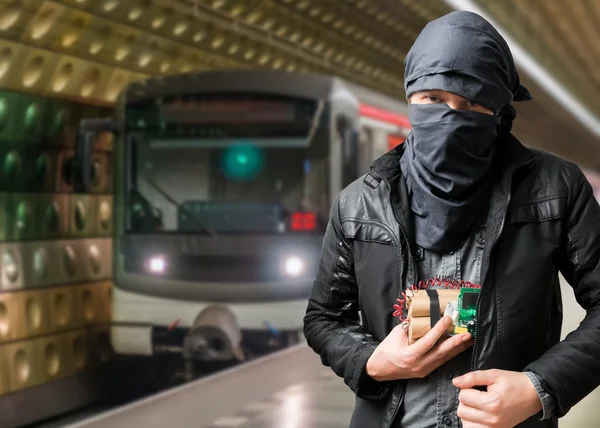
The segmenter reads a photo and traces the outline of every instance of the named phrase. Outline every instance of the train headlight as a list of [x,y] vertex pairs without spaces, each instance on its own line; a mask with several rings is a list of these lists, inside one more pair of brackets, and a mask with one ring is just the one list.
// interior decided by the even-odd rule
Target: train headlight
[[165,273],[167,266],[166,260],[164,257],[160,256],[154,256],[148,260],[148,265],[147,263],[148,270],[152,273],[157,274],[161,274]]
[[305,268],[305,264],[301,258],[294,256],[285,259],[284,264],[284,271],[287,275],[292,276],[297,276],[303,273]]

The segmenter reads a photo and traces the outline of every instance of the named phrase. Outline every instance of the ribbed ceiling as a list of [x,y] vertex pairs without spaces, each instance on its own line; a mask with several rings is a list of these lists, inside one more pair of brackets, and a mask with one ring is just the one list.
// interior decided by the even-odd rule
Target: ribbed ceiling
[[[403,99],[403,59],[419,32],[427,22],[451,11],[443,0],[45,0],[0,0],[0,87],[111,104],[127,83],[142,78],[197,70],[237,68],[261,68],[336,74],[359,84]],[[479,4],[550,72],[595,113],[600,116],[600,36],[600,3],[594,0],[477,0]],[[535,76],[523,75],[537,101],[518,107],[519,115],[514,131],[528,144],[548,149],[588,166],[600,166],[600,141],[536,84]]]

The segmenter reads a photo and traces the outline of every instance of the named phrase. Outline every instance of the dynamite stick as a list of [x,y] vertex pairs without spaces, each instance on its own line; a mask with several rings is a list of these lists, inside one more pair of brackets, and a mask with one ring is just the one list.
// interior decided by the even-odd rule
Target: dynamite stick
[[[420,338],[421,338],[431,330],[430,319],[427,315],[426,317],[419,317],[410,319],[408,329],[409,343],[412,344],[416,342]],[[454,326],[450,325],[447,330],[448,334],[452,334],[454,330]]]
[[[410,300],[408,307],[408,319],[412,318],[425,317],[429,318],[430,314],[430,300],[426,290],[418,290]],[[449,302],[457,302],[460,290],[454,289],[437,289],[436,291],[439,297],[440,306],[440,315],[443,315]]]
[[[429,296],[425,290],[419,290],[414,293],[408,304],[408,316],[409,324],[408,329],[409,343],[413,343],[418,339],[424,336],[427,332],[431,330],[431,321],[430,317],[431,309],[431,304]],[[436,289],[438,295],[440,316],[444,313],[449,302],[457,302],[460,291],[456,289]],[[446,331],[451,334],[454,332],[454,325],[450,325]]]

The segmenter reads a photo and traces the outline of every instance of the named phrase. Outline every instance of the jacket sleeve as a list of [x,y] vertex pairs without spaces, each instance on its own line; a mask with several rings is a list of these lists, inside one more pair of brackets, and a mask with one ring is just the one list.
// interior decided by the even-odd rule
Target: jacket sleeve
[[373,335],[360,324],[358,310],[358,289],[355,275],[351,242],[344,236],[341,226],[339,208],[339,194],[333,203],[327,228],[324,238],[319,267],[304,319],[304,333],[308,344],[321,358],[323,364],[330,367],[338,376],[343,377],[344,381],[358,397],[368,400],[379,400],[385,396],[389,388],[388,383],[375,381],[366,374],[365,369],[367,361],[379,343]]
[[570,178],[570,188],[567,200],[564,224],[563,238],[557,263],[560,270],[566,280],[573,288],[576,300],[586,312],[586,316],[578,328],[534,362],[525,369],[540,375],[544,387],[557,401],[557,416],[562,417],[576,404],[600,385],[600,207],[593,194],[591,186],[579,168],[574,168]]

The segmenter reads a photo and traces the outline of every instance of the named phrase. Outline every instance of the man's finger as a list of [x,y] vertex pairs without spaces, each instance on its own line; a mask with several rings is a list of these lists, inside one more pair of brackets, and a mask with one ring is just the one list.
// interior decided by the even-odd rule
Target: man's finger
[[466,334],[465,335],[455,336],[444,341],[435,346],[428,352],[424,355],[421,361],[425,366],[431,365],[433,370],[453,358],[467,349],[472,346],[470,335]]
[[489,420],[489,414],[479,409],[474,408],[460,403],[457,410],[457,415],[463,422],[463,428],[471,427],[472,428],[486,427],[489,425],[485,425]]
[[403,323],[394,327],[393,332],[396,337],[395,337],[394,341],[398,341],[401,347],[405,347],[409,345],[407,329],[408,328],[407,324]]
[[457,351],[453,356],[454,356],[461,352],[472,345],[472,336],[468,333],[463,333],[451,337],[443,341],[441,341],[437,347],[440,353],[447,354]]
[[475,386],[487,386],[491,385],[496,381],[497,377],[495,370],[483,370],[481,371],[477,371],[471,372],[459,377],[453,379],[453,384],[457,387],[462,389],[471,388]]
[[449,326],[451,322],[451,317],[445,316],[437,322],[435,326],[421,338],[411,345],[409,346],[413,347],[414,351],[418,356],[422,356],[434,346],[439,340],[445,332]]
[[459,394],[459,402],[462,404],[476,409],[483,410],[489,399],[486,392],[479,391],[474,389],[462,389]]

